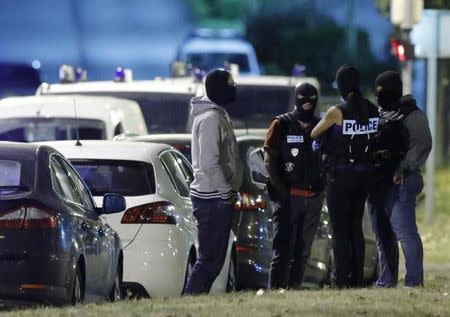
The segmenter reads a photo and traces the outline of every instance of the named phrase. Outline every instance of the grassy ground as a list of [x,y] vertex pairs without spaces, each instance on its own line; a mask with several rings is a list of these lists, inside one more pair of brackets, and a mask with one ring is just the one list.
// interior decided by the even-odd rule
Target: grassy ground
[[199,297],[134,301],[126,301],[115,304],[91,305],[58,309],[41,309],[6,312],[0,313],[0,317],[53,317],[98,316],[119,317],[127,316],[134,317],[147,316],[176,317],[212,316],[216,317],[229,316],[261,317],[296,316],[333,316],[337,317],[358,316],[432,316],[441,317],[450,316],[450,175],[450,169],[438,171],[436,182],[436,206],[435,219],[432,225],[428,226],[423,223],[423,206],[419,205],[418,214],[418,221],[424,244],[426,268],[425,289],[405,289],[400,286],[396,289],[367,289],[338,291],[329,289],[280,293],[266,292],[259,296],[254,292],[248,292],[225,295]]
[[193,298],[164,299],[156,300],[128,301],[116,304],[90,305],[72,308],[58,309],[46,309],[8,312],[0,314],[1,317],[55,317],[96,316],[121,317],[128,316],[132,317],[149,316],[173,317],[177,316],[192,317],[212,316],[216,317],[227,316],[256,316],[260,317],[295,316],[333,316],[337,317],[360,316],[434,316],[439,317],[450,316],[450,273],[441,273],[430,276],[425,289],[368,289],[340,291],[327,289],[323,290],[288,292],[281,294],[269,291],[258,297],[255,292],[250,292],[216,296],[205,296]]
[[423,204],[424,200],[419,204],[418,211],[418,220],[419,230],[422,236],[424,247],[425,264],[440,265],[450,265],[450,168],[437,170],[436,177],[435,206],[434,219],[432,225],[426,225],[423,220],[424,216],[424,209]]

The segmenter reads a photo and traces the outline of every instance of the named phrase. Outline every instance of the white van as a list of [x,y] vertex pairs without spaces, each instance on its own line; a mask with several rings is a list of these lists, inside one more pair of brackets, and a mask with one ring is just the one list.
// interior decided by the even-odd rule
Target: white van
[[138,104],[132,100],[108,97],[98,97],[71,95],[59,95],[57,96],[45,96],[13,97],[0,100],[0,141],[34,142],[39,141],[66,140],[75,140],[78,132],[80,140],[95,139],[103,139],[110,140],[116,135],[124,133],[139,134],[139,135],[148,133],[142,113]]
[[222,30],[199,29],[181,44],[177,53],[177,60],[183,62],[187,65],[206,71],[206,72],[214,68],[223,68],[225,63],[238,65],[241,75],[260,75],[261,71],[253,45],[242,36],[231,30],[226,29]]
[[182,133],[186,132],[189,113],[189,103],[191,98],[197,95],[197,89],[199,86],[191,78],[161,79],[149,80],[113,81],[93,81],[66,83],[42,84],[37,91],[35,95],[68,95],[77,94],[93,96],[106,96],[129,99],[138,103],[144,117],[149,133]]

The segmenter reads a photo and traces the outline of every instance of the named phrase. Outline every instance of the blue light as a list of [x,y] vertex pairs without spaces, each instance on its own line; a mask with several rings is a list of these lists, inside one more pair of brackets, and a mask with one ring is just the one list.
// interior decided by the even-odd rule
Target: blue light
[[75,80],[78,81],[83,81],[87,80],[87,74],[86,70],[83,69],[79,67],[76,69],[75,76]]
[[292,69],[292,76],[296,77],[300,77],[304,76],[305,69],[305,65],[295,64]]
[[195,81],[200,82],[202,81],[205,74],[205,72],[198,68],[195,68],[194,71],[194,77]]
[[125,72],[123,68],[121,67],[117,67],[115,73],[115,81],[124,81],[125,77]]
[[40,69],[41,67],[41,62],[38,60],[33,60],[32,63],[32,67],[35,69]]

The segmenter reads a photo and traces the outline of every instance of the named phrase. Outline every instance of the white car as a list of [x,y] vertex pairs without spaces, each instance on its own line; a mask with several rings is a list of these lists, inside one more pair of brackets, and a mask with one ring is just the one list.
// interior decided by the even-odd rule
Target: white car
[[39,96],[13,97],[0,100],[0,140],[5,141],[31,142],[61,140],[75,140],[78,132],[80,139],[111,139],[116,135],[124,133],[139,134],[148,134],[143,115],[138,104],[131,100],[109,97],[69,95],[58,95],[56,96]]
[[[123,285],[130,294],[147,297],[165,297],[180,296],[196,259],[198,246],[196,221],[193,215],[191,201],[189,197],[189,185],[193,178],[191,167],[186,158],[175,149],[166,144],[103,141],[82,141],[82,146],[75,146],[75,142],[65,141],[44,143],[58,150],[71,161],[90,189],[97,204],[101,205],[103,194],[111,192],[124,195],[128,209],[122,213],[105,216],[106,220],[119,234],[123,243],[124,259]],[[236,260],[235,251],[235,236],[231,234],[228,252],[223,269],[214,284],[211,292],[222,292],[234,289]]]
[[[192,97],[205,94],[203,81],[192,77],[183,77],[181,78],[164,78],[152,80],[132,80],[120,82],[112,81],[99,81],[47,84],[42,84],[35,94],[40,95],[67,94],[80,94],[118,97],[136,101],[140,106],[145,118],[149,134],[168,133],[183,133],[190,132],[192,124],[192,117],[189,112],[189,104]],[[237,84],[237,98],[231,107],[227,109],[236,129],[267,129],[276,115],[292,110],[295,87],[306,82],[313,85],[320,91],[319,81],[313,77],[277,76],[236,76],[235,80]]]

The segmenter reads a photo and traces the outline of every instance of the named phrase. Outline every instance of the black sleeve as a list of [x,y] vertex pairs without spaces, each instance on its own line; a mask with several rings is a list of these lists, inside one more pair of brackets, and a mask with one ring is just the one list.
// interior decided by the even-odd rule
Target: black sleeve
[[423,112],[419,110],[417,110],[408,115],[403,121],[403,127],[405,130],[405,140],[408,147],[404,157],[401,161],[397,171],[398,174],[404,174],[405,172],[417,170],[424,164],[432,148],[432,138],[427,118]]
[[288,187],[284,184],[280,166],[281,162],[280,163],[281,157],[280,158],[281,130],[280,123],[278,120],[274,120],[271,125],[267,134],[264,149],[265,147],[264,161],[268,174],[271,183],[275,190],[282,195],[286,195],[288,192]]

